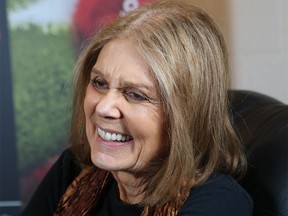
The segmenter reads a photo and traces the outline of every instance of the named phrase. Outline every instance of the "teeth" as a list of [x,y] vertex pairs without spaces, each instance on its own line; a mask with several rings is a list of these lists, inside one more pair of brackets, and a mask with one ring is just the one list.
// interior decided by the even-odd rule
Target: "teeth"
[[121,141],[122,139],[122,135],[118,134],[117,135],[116,137],[117,141]]
[[121,142],[127,141],[132,139],[132,137],[128,135],[117,134],[113,133],[106,132],[102,130],[99,127],[98,129],[98,133],[101,138],[107,141],[123,141]]
[[122,137],[121,141],[125,141],[126,137],[127,136],[122,136]]
[[112,140],[115,141],[117,137],[117,136],[114,132],[111,137]]
[[111,133],[106,133],[105,136],[105,140],[111,140]]

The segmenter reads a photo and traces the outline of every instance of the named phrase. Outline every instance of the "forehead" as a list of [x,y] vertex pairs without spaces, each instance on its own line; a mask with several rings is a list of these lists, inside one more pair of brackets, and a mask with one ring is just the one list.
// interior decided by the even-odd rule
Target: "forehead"
[[136,79],[155,84],[155,80],[152,72],[151,71],[149,65],[145,61],[138,49],[136,42],[126,39],[115,39],[105,44],[100,53],[94,66],[92,71],[100,71],[107,78],[111,78],[116,79],[114,78]]
[[[110,65],[115,60],[121,59],[126,61],[122,62],[127,64],[131,63],[135,65],[138,65],[142,67],[147,67],[147,65],[142,56],[138,50],[138,48],[137,43],[132,40],[116,38],[110,41],[105,44],[100,52],[98,57],[96,63],[100,61],[104,63],[106,63],[106,61],[109,61]],[[121,62],[116,62],[119,63]]]

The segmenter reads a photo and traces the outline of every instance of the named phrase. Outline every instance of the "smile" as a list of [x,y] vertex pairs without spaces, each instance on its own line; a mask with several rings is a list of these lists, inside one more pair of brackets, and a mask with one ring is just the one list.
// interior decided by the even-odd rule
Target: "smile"
[[118,134],[114,133],[106,132],[105,131],[100,129],[99,127],[98,130],[98,134],[103,140],[108,141],[114,141],[123,142],[132,140],[132,137],[130,135]]

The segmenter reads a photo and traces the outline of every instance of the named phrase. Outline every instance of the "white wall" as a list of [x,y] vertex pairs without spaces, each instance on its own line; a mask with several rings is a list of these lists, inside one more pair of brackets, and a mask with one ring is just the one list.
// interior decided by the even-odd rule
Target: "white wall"
[[233,87],[239,89],[248,89],[257,91],[274,97],[288,104],[288,5],[287,0],[230,0],[230,14],[231,19],[230,26],[229,42],[231,49],[233,80]]

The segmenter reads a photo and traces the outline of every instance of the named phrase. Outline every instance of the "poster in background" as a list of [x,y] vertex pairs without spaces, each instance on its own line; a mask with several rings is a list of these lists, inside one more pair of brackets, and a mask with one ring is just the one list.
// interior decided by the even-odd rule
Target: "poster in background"
[[108,0],[104,2],[99,0],[6,0],[10,46],[10,56],[11,94],[13,104],[12,113],[15,117],[11,119],[15,124],[15,146],[17,150],[17,169],[19,176],[18,180],[20,200],[22,207],[28,202],[39,183],[60,154],[68,145],[68,133],[71,111],[73,67],[81,49],[81,45],[101,26],[120,16],[153,0]]

